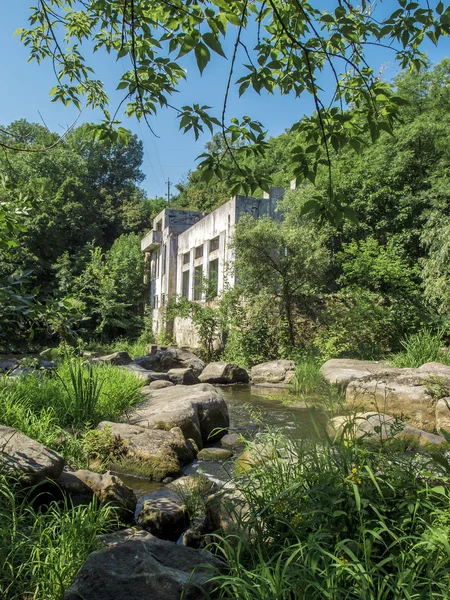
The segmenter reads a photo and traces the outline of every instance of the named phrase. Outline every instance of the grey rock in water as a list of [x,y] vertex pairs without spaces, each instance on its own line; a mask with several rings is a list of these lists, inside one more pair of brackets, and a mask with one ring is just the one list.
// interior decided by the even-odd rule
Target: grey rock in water
[[219,384],[249,383],[249,375],[246,370],[233,363],[223,362],[214,362],[208,364],[199,376],[200,381],[206,383]]
[[367,361],[352,359],[331,359],[323,364],[320,370],[325,380],[329,383],[345,387],[352,381],[358,380],[368,376],[383,372],[394,372],[399,371],[383,362]]
[[252,383],[256,384],[265,383],[290,383],[295,375],[295,365],[294,361],[288,360],[278,360],[274,361],[271,361],[253,366],[251,372]]
[[199,384],[190,386],[175,386],[160,390],[155,390],[149,399],[130,416],[124,415],[123,420],[133,424],[154,429],[163,429],[168,431],[174,427],[180,427],[185,438],[191,438],[200,449],[204,444],[216,442],[225,434],[229,424],[229,417],[228,408],[225,401],[211,384]]
[[149,495],[144,502],[141,510],[137,518],[137,524],[147,531],[159,538],[173,541],[177,541],[180,536],[188,524],[188,519],[183,502],[172,489],[165,488]]

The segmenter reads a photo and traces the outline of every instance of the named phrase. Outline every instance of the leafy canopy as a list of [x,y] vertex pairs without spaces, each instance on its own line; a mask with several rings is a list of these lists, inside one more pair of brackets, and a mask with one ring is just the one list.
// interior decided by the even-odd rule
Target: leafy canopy
[[[258,187],[267,188],[268,182],[264,174],[257,178],[241,164],[241,158],[250,155],[262,156],[266,148],[266,134],[263,124],[247,116],[227,120],[226,109],[231,86],[237,84],[241,95],[250,89],[260,92],[313,96],[315,114],[292,125],[299,139],[293,153],[296,177],[313,179],[321,162],[330,165],[332,154],[348,144],[359,149],[366,131],[375,140],[381,131],[391,131],[402,101],[374,71],[365,58],[366,47],[373,44],[390,48],[401,67],[419,67],[425,62],[419,46],[427,36],[436,45],[440,37],[450,32],[450,7],[441,2],[423,4],[406,0],[373,4],[363,0],[357,6],[347,0],[329,0],[326,11],[304,0],[107,0],[40,0],[31,10],[29,27],[17,30],[24,44],[30,48],[30,60],[52,60],[58,80],[50,92],[53,101],[102,109],[105,120],[95,127],[97,137],[125,140],[128,132],[119,125],[123,114],[146,120],[163,106],[175,109],[182,131],[193,131],[195,138],[205,129],[221,131],[226,147],[203,155],[202,166],[205,179],[222,174],[224,153],[232,157],[234,172],[232,193],[242,190],[250,194]],[[193,54],[200,72],[204,72],[214,55],[227,58],[230,66],[222,110],[217,113],[198,102],[188,106],[175,106],[170,99],[187,76],[182,57]],[[91,53],[106,52],[116,59],[123,58],[127,67],[117,80],[117,89],[123,91],[122,101],[111,111],[107,93],[99,75],[94,72]],[[330,84],[325,91],[319,87],[318,78],[325,74]],[[333,198],[332,173],[330,168],[328,198]],[[387,4],[396,6],[392,13],[386,15]],[[16,139],[3,144],[17,149]]]

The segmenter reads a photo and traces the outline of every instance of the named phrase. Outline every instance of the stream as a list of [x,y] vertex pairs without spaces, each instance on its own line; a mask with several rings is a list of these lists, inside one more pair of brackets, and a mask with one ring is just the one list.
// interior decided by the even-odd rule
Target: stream
[[[304,439],[309,437],[313,434],[314,430],[310,411],[302,406],[301,402],[296,405],[286,406],[283,402],[289,394],[286,389],[257,387],[248,385],[234,385],[232,386],[216,386],[228,405],[230,420],[229,432],[241,433],[246,439],[252,439],[259,433],[271,429],[288,431],[290,436],[296,439]],[[196,460],[183,469],[183,475],[202,473],[214,480],[226,481],[233,476],[233,458],[226,462],[204,461]],[[120,477],[126,485],[133,488],[138,498],[138,508],[152,492],[162,488],[165,484],[139,479],[121,474]],[[325,414],[319,411],[314,411],[314,421],[319,427],[325,423]],[[289,396],[295,401],[295,397]]]

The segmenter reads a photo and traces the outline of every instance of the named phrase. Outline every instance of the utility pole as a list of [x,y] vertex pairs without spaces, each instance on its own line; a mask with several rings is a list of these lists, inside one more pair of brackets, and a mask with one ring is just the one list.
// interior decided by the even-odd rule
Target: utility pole
[[171,195],[170,191],[171,185],[170,179],[168,179],[167,184],[167,196],[168,206],[170,206],[170,201]]

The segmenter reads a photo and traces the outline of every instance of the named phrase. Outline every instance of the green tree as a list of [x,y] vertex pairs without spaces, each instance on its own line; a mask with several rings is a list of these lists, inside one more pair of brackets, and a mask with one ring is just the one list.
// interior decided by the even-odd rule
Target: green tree
[[311,314],[318,295],[323,289],[329,261],[329,256],[322,237],[311,221],[307,220],[300,226],[294,229],[287,224],[274,221],[266,217],[256,220],[248,215],[243,215],[237,224],[233,244],[235,252],[235,267],[236,275],[245,295],[251,297],[263,293],[278,301],[281,317],[287,324],[289,340],[292,346],[296,344],[295,325],[296,314],[304,315]]

